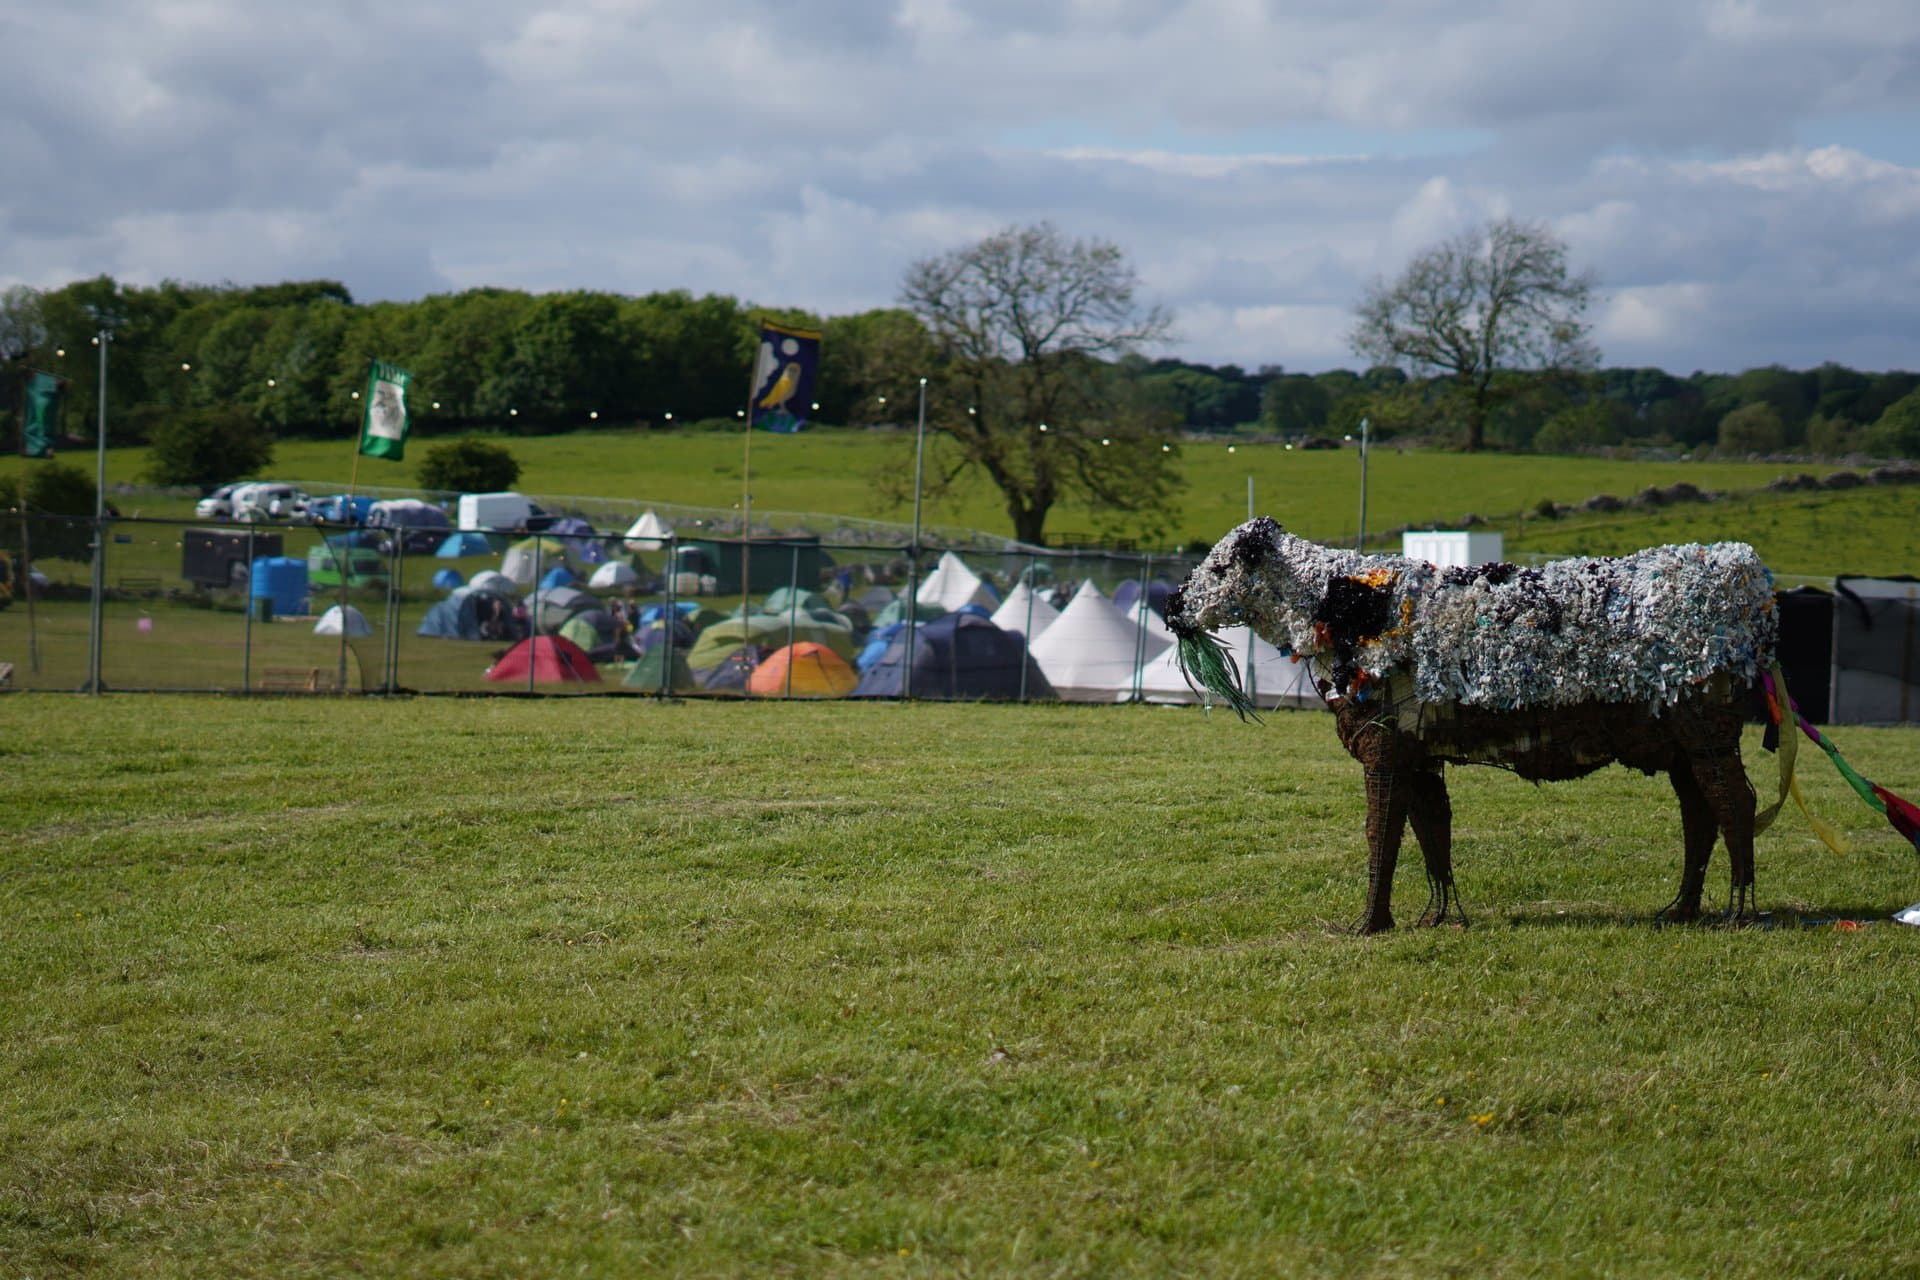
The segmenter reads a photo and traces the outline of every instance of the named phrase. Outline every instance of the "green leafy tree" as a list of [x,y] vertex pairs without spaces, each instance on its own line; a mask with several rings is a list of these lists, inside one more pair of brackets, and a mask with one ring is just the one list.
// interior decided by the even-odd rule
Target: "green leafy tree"
[[1302,375],[1286,375],[1269,380],[1262,391],[1260,417],[1261,426],[1268,431],[1290,435],[1304,435],[1319,431],[1326,425],[1332,404],[1332,398],[1325,386],[1314,378]]
[[1598,355],[1588,340],[1587,311],[1593,300],[1593,277],[1570,270],[1565,244],[1544,226],[1503,218],[1469,230],[1418,254],[1395,281],[1375,280],[1357,310],[1351,348],[1381,364],[1399,364],[1411,373],[1444,376],[1458,402],[1468,452],[1484,447],[1490,414],[1501,398],[1500,375],[1511,371],[1584,369],[1594,366]]
[[1843,416],[1816,413],[1808,421],[1806,429],[1806,444],[1809,452],[1822,457],[1836,457],[1850,453],[1863,445],[1863,433],[1857,425]]
[[[96,488],[92,477],[79,468],[62,463],[35,464],[24,476],[0,476],[0,545],[9,551],[15,567],[22,565],[25,544],[30,542],[33,559],[87,560],[91,558],[91,518],[95,510]],[[21,528],[23,515],[27,523],[24,541]]]
[[1005,229],[973,245],[912,263],[902,284],[902,301],[930,331],[937,355],[928,404],[928,431],[941,443],[929,491],[938,492],[967,474],[982,474],[999,490],[1017,539],[1043,543],[1048,515],[1058,503],[1078,503],[1105,514],[1126,513],[1148,534],[1167,520],[1179,480],[1173,466],[1176,447],[1168,418],[1126,405],[1109,361],[1167,338],[1171,320],[1163,310],[1138,300],[1136,274],[1119,246],[1099,239],[1069,239],[1047,223]]
[[1786,445],[1786,431],[1779,412],[1769,402],[1757,401],[1732,410],[1721,419],[1718,432],[1718,445],[1721,452],[1733,455],[1776,452]]
[[416,468],[416,475],[422,489],[458,493],[484,493],[511,490],[521,473],[521,466],[510,450],[503,445],[477,439],[461,439],[437,443],[427,449]]
[[1564,407],[1547,419],[1532,440],[1533,451],[1539,453],[1565,454],[1617,444],[1621,438],[1614,406],[1611,402],[1597,398],[1583,403]]
[[1916,390],[1889,405],[1868,433],[1869,446],[1875,453],[1911,458],[1920,457],[1920,390]]
[[167,417],[151,434],[145,477],[156,485],[194,485],[204,488],[259,474],[272,464],[274,439],[251,415],[235,407],[186,410]]

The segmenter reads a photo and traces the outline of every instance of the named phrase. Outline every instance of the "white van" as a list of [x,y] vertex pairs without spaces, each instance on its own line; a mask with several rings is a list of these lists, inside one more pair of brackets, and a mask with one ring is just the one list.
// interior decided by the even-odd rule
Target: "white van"
[[523,495],[515,492],[461,494],[457,501],[455,525],[461,530],[514,532],[523,529],[537,532],[551,523],[551,518],[535,503]]

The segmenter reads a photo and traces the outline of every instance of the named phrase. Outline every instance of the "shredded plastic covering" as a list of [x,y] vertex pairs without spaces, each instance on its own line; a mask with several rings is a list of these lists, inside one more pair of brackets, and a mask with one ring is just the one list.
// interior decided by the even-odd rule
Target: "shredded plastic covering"
[[1770,576],[1750,545],[1738,542],[1660,546],[1620,558],[1571,559],[1532,569],[1504,563],[1445,569],[1404,557],[1333,550],[1293,537],[1265,516],[1239,527],[1216,545],[1168,608],[1187,634],[1244,623],[1271,644],[1314,661],[1331,696],[1366,700],[1370,689],[1396,673],[1410,672],[1419,701],[1504,709],[1598,701],[1669,705],[1718,674],[1751,683],[1771,662],[1778,628]]

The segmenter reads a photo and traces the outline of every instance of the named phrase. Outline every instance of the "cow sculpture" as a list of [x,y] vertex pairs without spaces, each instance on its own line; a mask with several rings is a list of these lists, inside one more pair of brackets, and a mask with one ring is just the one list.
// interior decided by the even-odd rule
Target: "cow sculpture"
[[1453,884],[1446,764],[1494,764],[1533,781],[1576,779],[1613,762],[1668,776],[1679,803],[1685,852],[1679,890],[1664,915],[1677,920],[1697,919],[1715,836],[1724,837],[1731,865],[1730,916],[1752,914],[1756,799],[1740,758],[1740,735],[1751,693],[1772,665],[1777,623],[1770,578],[1749,545],[1662,546],[1621,558],[1567,560],[1536,569],[1500,564],[1444,569],[1410,558],[1330,550],[1287,534],[1269,517],[1245,523],[1217,544],[1167,605],[1185,671],[1244,714],[1249,711],[1231,660],[1208,633],[1239,623],[1313,667],[1316,684],[1333,709],[1339,740],[1365,771],[1369,886],[1360,932],[1393,928],[1390,895],[1403,829],[1410,822],[1424,858],[1431,894],[1422,924],[1465,921]]

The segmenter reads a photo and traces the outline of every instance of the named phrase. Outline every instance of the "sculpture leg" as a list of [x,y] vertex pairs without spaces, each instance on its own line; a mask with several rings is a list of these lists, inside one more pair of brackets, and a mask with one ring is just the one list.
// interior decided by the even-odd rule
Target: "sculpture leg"
[[1718,828],[1714,812],[1689,766],[1684,762],[1669,771],[1669,777],[1680,806],[1683,832],[1684,857],[1682,877],[1677,895],[1661,913],[1661,918],[1677,922],[1691,922],[1699,918],[1705,876]]
[[1739,758],[1736,754],[1695,759],[1692,763],[1693,776],[1703,793],[1728,850],[1731,875],[1728,919],[1747,922],[1755,917],[1753,845],[1756,797]]
[[1408,813],[1412,830],[1421,848],[1429,885],[1429,901],[1418,922],[1425,927],[1445,923],[1451,913],[1463,927],[1469,922],[1455,891],[1451,863],[1451,815],[1450,802],[1441,766],[1436,765],[1430,770],[1415,772],[1410,776]]
[[1375,933],[1394,928],[1390,906],[1392,882],[1409,807],[1412,774],[1405,770],[1396,771],[1391,763],[1366,765],[1367,822],[1366,829],[1369,854],[1368,884],[1366,912],[1358,928],[1361,933]]

